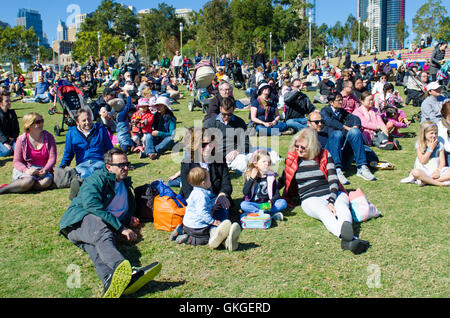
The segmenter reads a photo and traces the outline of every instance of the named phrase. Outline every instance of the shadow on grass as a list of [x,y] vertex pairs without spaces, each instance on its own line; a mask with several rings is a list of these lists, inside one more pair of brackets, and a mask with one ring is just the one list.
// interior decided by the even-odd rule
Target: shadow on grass
[[125,298],[132,298],[141,297],[147,294],[169,290],[185,284],[187,282],[183,280],[184,281],[165,282],[155,281],[151,281],[145,285],[137,292]]

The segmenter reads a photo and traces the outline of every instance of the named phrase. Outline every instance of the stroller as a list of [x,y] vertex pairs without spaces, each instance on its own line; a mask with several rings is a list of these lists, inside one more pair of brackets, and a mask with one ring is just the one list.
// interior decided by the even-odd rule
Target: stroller
[[212,98],[207,90],[207,88],[215,78],[215,72],[210,60],[201,60],[196,66],[193,73],[192,78],[191,85],[193,100],[189,102],[188,107],[189,111],[193,111],[195,106],[201,107],[203,112],[206,113],[209,104]]
[[[57,87],[56,94],[54,101],[54,105],[48,110],[49,115],[62,114],[62,121],[61,126],[57,125],[54,126],[54,132],[57,137],[64,131],[64,122],[70,127],[75,126],[75,119],[74,115],[78,109],[83,108],[91,109],[87,106],[85,106],[84,101],[83,94],[80,89],[73,85],[67,82],[60,82]],[[62,112],[58,112],[56,105],[58,101],[62,108]]]
[[445,92],[447,96],[449,92],[450,79],[449,81],[450,69],[450,61],[447,61],[447,62],[443,64],[441,68],[438,72],[436,76],[436,77],[440,84],[444,86]]
[[245,82],[241,66],[237,61],[234,61],[230,63],[229,67],[231,70],[231,76],[233,80],[234,84],[236,88],[245,90]]

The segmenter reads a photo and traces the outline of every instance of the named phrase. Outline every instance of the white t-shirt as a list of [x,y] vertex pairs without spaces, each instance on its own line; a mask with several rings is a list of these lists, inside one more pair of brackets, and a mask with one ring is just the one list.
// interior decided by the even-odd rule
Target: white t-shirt
[[120,218],[128,209],[128,196],[126,187],[124,182],[122,181],[120,182],[115,182],[115,196],[107,208],[107,212],[108,211],[116,217],[120,219]]
[[180,66],[180,68],[183,64],[183,58],[180,54],[180,56],[175,55],[173,58],[173,65],[176,66]]

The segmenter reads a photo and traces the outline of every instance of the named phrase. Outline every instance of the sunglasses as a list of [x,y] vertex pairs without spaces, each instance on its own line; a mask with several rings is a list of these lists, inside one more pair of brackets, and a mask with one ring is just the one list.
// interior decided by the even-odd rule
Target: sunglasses
[[233,113],[221,113],[222,115],[222,117],[232,117],[233,115]]
[[303,150],[303,151],[307,149],[305,146],[297,145],[293,146],[296,147],[294,148],[298,150],[299,149]]
[[40,120],[36,120],[32,123],[38,125],[42,123],[44,123],[44,119],[38,119]]
[[118,167],[122,169],[126,167],[128,168],[132,165],[131,164],[130,162],[124,162],[122,163],[113,163],[109,164],[109,165]]
[[324,123],[324,121],[322,120],[308,120],[312,123],[315,123],[316,125],[320,125],[318,124],[323,125]]

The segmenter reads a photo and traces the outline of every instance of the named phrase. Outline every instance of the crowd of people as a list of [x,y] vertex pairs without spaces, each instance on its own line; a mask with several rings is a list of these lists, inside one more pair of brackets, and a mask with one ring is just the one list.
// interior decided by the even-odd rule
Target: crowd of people
[[[223,56],[217,66],[218,75],[208,88],[212,97],[203,120],[203,127],[188,128],[183,139],[185,153],[179,171],[171,177],[169,185],[180,187],[180,193],[187,203],[184,219],[171,235],[171,239],[181,244],[204,245],[217,248],[223,244],[229,252],[238,249],[241,226],[230,221],[230,211],[240,209],[244,213],[258,213],[263,210],[275,221],[282,221],[285,209],[300,206],[307,215],[321,221],[329,232],[341,240],[341,249],[360,254],[369,249],[370,243],[359,239],[353,231],[349,196],[343,185],[349,184],[348,173],[354,161],[357,176],[367,181],[376,181],[373,171],[381,162],[372,147],[384,150],[400,150],[401,130],[412,124],[401,108],[413,100],[413,105],[421,107],[420,129],[416,146],[416,162],[409,176],[400,182],[446,186],[450,186],[450,101],[442,95],[442,83],[434,78],[435,59],[442,64],[445,55],[435,55],[428,70],[415,64],[399,66],[395,74],[388,64],[352,63],[346,55],[343,69],[330,64],[326,57],[307,63],[300,53],[291,64],[281,65],[276,56],[267,62],[261,48],[254,56],[250,67],[238,57],[234,59],[228,54]],[[114,234],[121,234],[127,241],[137,241],[135,229],[140,221],[134,215],[136,203],[131,187],[129,154],[139,153],[139,157],[157,160],[172,150],[177,122],[173,109],[183,95],[177,86],[190,84],[190,67],[209,57],[196,54],[193,64],[177,50],[172,61],[165,55],[147,68],[142,66],[136,49],[132,44],[126,53],[121,51],[98,63],[91,57],[85,66],[68,67],[56,75],[51,67],[44,71],[36,64],[36,71],[41,72],[34,97],[36,102],[47,103],[55,98],[54,88],[63,85],[74,85],[80,88],[89,107],[78,109],[74,115],[75,126],[70,127],[65,137],[64,154],[58,166],[55,138],[44,127],[44,117],[34,112],[23,115],[21,136],[18,118],[11,106],[11,89],[4,87],[0,94],[0,157],[13,156],[13,182],[0,186],[0,193],[20,193],[51,188],[54,180],[53,169],[70,167],[75,157],[75,175],[70,186],[70,205],[60,222],[60,233],[89,254],[103,284],[106,298],[133,293],[158,274],[162,266],[158,262],[135,269],[118,251],[114,241]],[[267,136],[292,135],[282,175],[278,177],[272,167],[275,160],[270,149],[251,147],[250,135]],[[235,114],[242,102],[234,98],[232,83],[236,84],[233,62],[239,64],[246,83],[242,86],[250,100],[243,108],[250,110],[247,122]],[[230,170],[234,170],[245,178],[240,207],[234,207]],[[405,103],[396,88],[404,86],[407,99]],[[99,84],[105,87],[101,96],[95,100]],[[446,50],[446,43],[439,43],[437,50]],[[312,90],[316,94],[311,101],[307,93]]]

